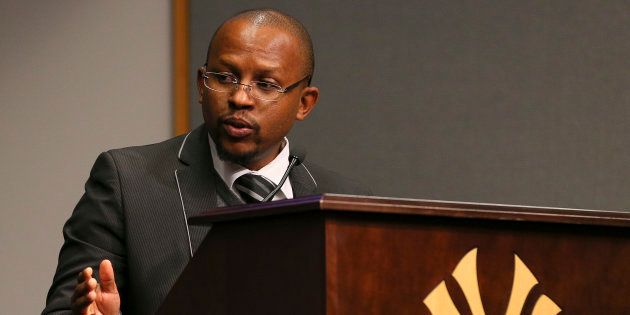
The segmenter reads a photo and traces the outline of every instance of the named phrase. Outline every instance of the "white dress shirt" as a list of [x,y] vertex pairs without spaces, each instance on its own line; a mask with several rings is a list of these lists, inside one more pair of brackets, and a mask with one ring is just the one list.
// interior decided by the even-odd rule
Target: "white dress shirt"
[[[277,186],[289,165],[289,141],[285,136],[284,141],[284,145],[281,151],[274,160],[257,171],[250,170],[238,164],[228,161],[221,160],[217,153],[216,146],[209,133],[208,136],[214,168],[226,185],[234,194],[240,198],[240,194],[235,190],[234,185],[235,180],[242,175],[249,173],[262,176],[274,183]],[[293,196],[292,186],[288,177],[280,190],[272,200],[291,199]]]

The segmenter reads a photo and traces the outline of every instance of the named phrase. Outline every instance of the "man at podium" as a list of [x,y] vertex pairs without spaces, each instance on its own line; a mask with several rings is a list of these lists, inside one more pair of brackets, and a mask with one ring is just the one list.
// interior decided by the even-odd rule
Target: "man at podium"
[[197,84],[205,124],[189,133],[157,144],[113,150],[101,154],[96,161],[85,187],[85,192],[63,229],[65,241],[60,252],[58,265],[43,313],[108,314],[151,314],[155,312],[207,233],[208,228],[188,226],[186,219],[202,211],[223,206],[290,198],[327,192],[365,194],[370,193],[353,182],[304,160],[303,155],[291,150],[287,135],[295,121],[305,120],[318,101],[319,89],[310,85],[313,73],[314,61],[311,39],[303,25],[294,18],[275,10],[252,10],[240,13],[222,24],[211,39],[205,65],[198,69]]

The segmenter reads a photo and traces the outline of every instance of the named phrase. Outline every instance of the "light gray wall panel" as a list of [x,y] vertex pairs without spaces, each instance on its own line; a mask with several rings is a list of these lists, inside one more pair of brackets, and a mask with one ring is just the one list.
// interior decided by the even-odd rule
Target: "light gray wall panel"
[[39,314],[44,307],[47,291],[52,281],[62,240],[62,227],[80,198],[91,167],[100,152],[117,147],[150,143],[167,139],[171,132],[170,1],[61,1],[1,0],[0,5],[0,177],[0,298],[1,314]]

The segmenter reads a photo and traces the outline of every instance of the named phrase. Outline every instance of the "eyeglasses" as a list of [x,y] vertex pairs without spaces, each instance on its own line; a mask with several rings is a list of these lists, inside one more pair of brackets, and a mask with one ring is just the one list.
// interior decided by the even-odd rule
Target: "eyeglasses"
[[227,73],[205,72],[201,75],[204,79],[204,85],[209,89],[218,92],[234,92],[241,86],[243,86],[250,96],[257,99],[268,101],[274,101],[280,98],[281,95],[288,92],[298,86],[302,82],[310,78],[310,74],[300,80],[284,88],[274,83],[261,81],[252,81],[248,84],[240,83],[237,77],[232,74]]

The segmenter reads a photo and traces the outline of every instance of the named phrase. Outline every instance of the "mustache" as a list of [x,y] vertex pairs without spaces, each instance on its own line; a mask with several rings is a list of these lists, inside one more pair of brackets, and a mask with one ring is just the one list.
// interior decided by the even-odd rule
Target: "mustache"
[[223,124],[228,124],[244,128],[249,128],[257,131],[260,129],[260,125],[258,123],[254,118],[250,116],[244,111],[237,111],[239,112],[230,113],[219,116],[219,122]]

